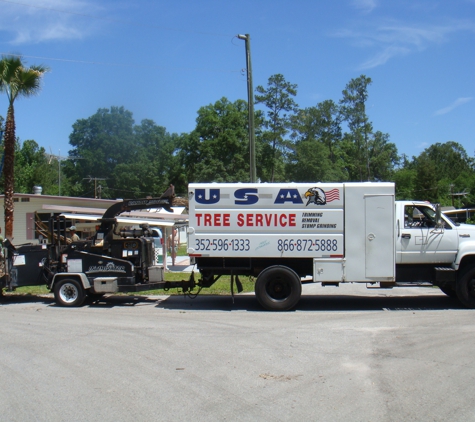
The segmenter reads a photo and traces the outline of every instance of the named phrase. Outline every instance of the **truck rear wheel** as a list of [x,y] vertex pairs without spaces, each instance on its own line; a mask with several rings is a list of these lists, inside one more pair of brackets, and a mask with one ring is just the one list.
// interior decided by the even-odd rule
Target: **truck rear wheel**
[[54,289],[54,294],[56,303],[61,306],[74,307],[81,306],[84,301],[85,297],[84,290],[82,286],[77,280],[71,279],[63,279],[56,283]]
[[475,308],[475,266],[470,266],[461,270],[460,276],[457,281],[457,298],[461,301],[463,305],[469,308]]
[[284,266],[271,266],[262,271],[259,275],[255,284],[255,291],[256,297],[261,306],[267,310],[276,311],[285,311],[290,310],[296,306],[300,298],[302,288],[300,278],[292,269]]

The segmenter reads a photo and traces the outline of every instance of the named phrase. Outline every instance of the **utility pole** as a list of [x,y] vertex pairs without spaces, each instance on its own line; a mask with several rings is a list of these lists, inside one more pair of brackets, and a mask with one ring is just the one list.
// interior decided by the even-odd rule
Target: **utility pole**
[[[97,199],[101,199],[102,187],[101,185],[97,186],[97,181],[106,180],[108,179],[104,178],[100,178],[89,176],[88,178],[84,178],[83,180],[87,180],[90,182],[94,181],[94,198]],[[97,193],[99,189],[99,198],[98,195]]]
[[237,37],[240,39],[245,40],[246,60],[247,74],[248,104],[249,122],[249,133],[250,155],[250,179],[251,183],[255,183],[257,180],[256,172],[255,149],[255,140],[254,117],[254,98],[253,93],[252,70],[251,60],[250,43],[250,34],[241,35],[240,33]]
[[[58,162],[58,196],[61,196],[61,161],[64,160],[71,160],[82,159],[81,157],[69,156],[61,156],[60,154],[60,150],[59,150],[57,155],[52,154],[52,152],[49,154],[44,154],[48,156],[49,160],[48,164],[51,164],[52,159],[56,159]],[[51,147],[50,150],[51,152]]]
[[[450,189],[450,194],[452,201],[452,205],[455,209],[455,197],[462,197],[460,196],[466,197],[470,192],[466,187],[463,192],[460,192],[454,193],[453,190],[454,185],[452,184],[449,185]],[[460,205],[457,207],[460,208]]]

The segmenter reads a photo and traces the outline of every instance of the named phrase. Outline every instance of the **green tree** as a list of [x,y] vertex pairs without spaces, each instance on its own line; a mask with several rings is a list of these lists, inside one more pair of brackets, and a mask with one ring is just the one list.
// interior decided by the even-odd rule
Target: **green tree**
[[427,155],[429,159],[437,165],[439,174],[456,176],[462,172],[467,171],[473,171],[474,169],[475,163],[473,158],[469,157],[462,145],[453,141],[449,141],[445,143],[437,143],[433,144],[424,150],[423,155]]
[[76,121],[70,139],[70,145],[74,148],[69,151],[70,156],[78,158],[69,160],[65,164],[65,171],[71,180],[75,180],[70,189],[78,196],[87,196],[109,198],[126,198],[144,196],[159,196],[173,181],[170,176],[172,171],[176,166],[176,150],[179,136],[169,134],[164,127],[158,126],[151,120],[143,120],[140,125],[135,125],[132,113],[121,107],[112,107],[108,109],[100,109],[89,118]]
[[126,164],[132,162],[136,159],[140,149],[137,145],[134,138],[134,122],[132,113],[121,107],[111,107],[111,109],[100,109],[92,116],[86,119],[77,120],[73,125],[73,131],[70,136],[69,144],[73,147],[69,152],[69,156],[78,158],[68,160],[65,164],[65,173],[77,182],[72,188],[76,195],[94,197],[99,195],[94,189],[98,186],[97,182],[100,178],[100,184],[103,188],[101,196],[107,198],[122,196],[116,189],[129,190],[125,186],[116,186],[113,178],[114,170],[118,164]]
[[28,97],[37,94],[40,90],[40,86],[43,75],[48,71],[47,67],[40,65],[35,65],[28,68],[22,62],[21,58],[14,56],[2,56],[0,63],[0,92],[6,93],[8,100],[8,107],[4,137],[4,181],[5,197],[4,201],[5,219],[5,237],[11,239],[13,235],[14,205],[13,199],[14,191],[14,181],[15,143],[16,139],[15,132],[15,126],[14,103],[16,99],[23,96]]
[[372,134],[368,145],[368,159],[369,161],[370,173],[372,180],[381,181],[386,181],[390,180],[393,174],[394,167],[398,164],[399,158],[396,145],[393,143],[389,142],[389,135],[378,131]]
[[264,123],[267,130],[263,133],[263,139],[268,142],[270,148],[266,148],[271,160],[269,174],[262,174],[263,179],[272,182],[277,179],[281,180],[285,178],[284,171],[284,163],[288,149],[288,144],[285,137],[289,131],[291,123],[291,117],[293,113],[297,112],[298,106],[293,97],[297,96],[297,85],[287,82],[282,74],[275,74],[268,79],[267,89],[259,85],[256,89],[255,101],[257,105],[261,103],[267,107],[267,118]]
[[249,177],[249,150],[247,126],[248,124],[247,103],[241,99],[232,103],[225,97],[213,104],[199,108],[196,129],[191,133],[180,138],[180,146],[179,159],[186,172],[187,181],[206,182],[230,182],[247,181]]
[[[436,143],[425,149],[419,156],[414,159],[417,176],[414,194],[420,199],[428,200],[432,202],[438,202],[444,205],[455,205],[453,194],[462,192],[469,189],[474,185],[475,173],[475,163],[473,158],[469,157],[464,148],[459,144],[452,141],[444,143]],[[468,196],[466,200],[470,201],[472,197]]]
[[55,158],[47,159],[44,148],[39,146],[34,140],[26,140],[21,145],[18,141],[15,156],[15,183],[17,192],[28,193],[32,192],[34,186],[41,186],[44,194],[54,195],[58,195],[58,167],[60,163]]
[[178,141],[178,150],[177,154],[179,165],[182,171],[178,173],[178,177],[175,177],[175,187],[179,192],[181,188],[185,188],[189,182],[195,182],[199,181],[197,178],[197,164],[202,160],[202,154],[200,148],[201,144],[201,140],[198,132],[194,131],[190,133],[185,133],[180,135]]
[[[34,140],[27,140],[23,142],[17,139],[15,146],[15,161],[14,165],[15,183],[15,191],[19,193],[31,193],[34,186],[41,186],[43,194],[52,195],[59,195],[59,167],[61,163],[57,158],[46,153],[44,148],[39,146]],[[68,180],[63,173],[61,175],[61,193],[64,194],[67,190]],[[0,189],[4,189],[4,181],[2,177],[0,180]],[[0,156],[3,156],[4,150],[2,145],[0,148]]]
[[[136,197],[145,195],[154,196],[158,196],[166,190],[170,183],[176,184],[174,177],[173,172],[176,167],[176,163],[177,158],[175,152],[177,145],[177,140],[178,136],[169,134],[164,127],[158,126],[151,120],[142,120],[141,124],[134,127],[134,133],[136,153],[132,161],[118,164],[113,171],[113,177],[114,183],[118,186],[128,187],[128,196],[131,194]],[[124,192],[123,197],[127,192]]]
[[343,91],[343,97],[340,101],[342,115],[347,124],[349,129],[349,133],[345,135],[345,144],[348,158],[353,157],[349,167],[351,180],[370,180],[369,147],[369,141],[372,130],[372,125],[369,121],[366,111],[365,105],[368,97],[368,86],[372,83],[371,78],[362,75],[351,80]]
[[417,172],[415,166],[414,160],[409,160],[407,156],[404,154],[400,157],[398,166],[394,170],[392,177],[392,179],[395,183],[396,189],[396,200],[405,200],[416,199],[414,196],[415,186],[417,178]]
[[351,80],[343,91],[343,97],[340,101],[340,108],[342,116],[350,131],[344,134],[342,145],[343,154],[350,180],[356,181],[371,180],[387,180],[391,177],[394,167],[398,162],[397,146],[389,141],[389,135],[379,131],[373,132],[373,127],[366,112],[366,102],[368,98],[368,87],[372,83],[371,78],[362,75],[359,77]]
[[330,152],[325,144],[314,139],[306,139],[296,142],[294,148],[287,165],[287,174],[289,179],[293,182],[311,182],[334,181],[339,178],[335,173],[335,168],[332,164],[329,158]]
[[424,200],[432,202],[438,202],[439,195],[438,176],[436,164],[429,158],[427,154],[422,153],[415,161],[416,177],[414,189],[414,198],[410,198],[413,199]]
[[296,181],[337,181],[346,180],[347,176],[341,158],[341,136],[340,114],[338,105],[331,100],[327,100],[320,103],[315,107],[311,107],[298,111],[292,118],[292,131],[291,138],[294,142],[287,167],[287,175],[289,180]]

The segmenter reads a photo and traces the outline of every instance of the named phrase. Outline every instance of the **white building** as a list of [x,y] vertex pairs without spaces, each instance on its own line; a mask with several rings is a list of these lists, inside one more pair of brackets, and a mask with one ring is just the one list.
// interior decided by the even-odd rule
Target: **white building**
[[[85,198],[58,196],[43,195],[39,194],[24,194],[14,193],[14,209],[13,244],[18,245],[29,243],[39,243],[38,234],[35,228],[35,213],[44,224],[48,225],[48,221],[51,216],[60,214],[66,211],[71,207],[87,208],[104,211],[113,204],[120,201],[113,200]],[[67,227],[74,224],[83,239],[93,233],[95,228],[95,224],[90,222],[77,221],[67,218]],[[2,234],[5,235],[4,220],[4,195],[0,195],[0,202],[2,206],[0,210],[0,227],[2,227]]]
[[[40,220],[47,228],[50,216],[64,215],[66,219],[66,228],[74,224],[81,239],[85,239],[95,233],[99,218],[113,204],[122,201],[118,200],[99,199],[33,194],[25,194],[15,193],[14,199],[13,245],[20,245],[29,243],[38,244],[41,239],[37,227]],[[165,238],[171,233],[171,229],[177,221],[185,222],[188,216],[182,214],[184,208],[174,208],[175,214],[161,212],[161,210],[152,210],[145,212],[135,212],[127,213],[124,217],[135,217],[137,220],[136,224],[147,223],[151,226],[161,226]],[[5,236],[4,219],[4,206],[0,208],[0,226]],[[124,218],[121,225],[130,226],[133,219]],[[4,205],[4,195],[0,195],[0,203]]]

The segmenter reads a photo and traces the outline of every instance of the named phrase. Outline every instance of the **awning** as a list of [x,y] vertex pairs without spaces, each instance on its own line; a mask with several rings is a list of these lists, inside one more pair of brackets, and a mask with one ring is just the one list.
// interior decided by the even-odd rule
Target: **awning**
[[[184,207],[171,207],[173,212],[168,212],[162,209],[151,209],[148,211],[138,211],[124,212],[125,216],[148,218],[160,218],[182,220],[188,220],[188,214],[182,214],[185,209]],[[55,205],[43,204],[42,209],[61,212],[76,213],[84,213],[96,215],[98,214],[102,216],[105,213],[106,209],[98,208],[80,207],[60,205]]]
[[[167,227],[171,227],[175,225],[175,221],[166,220],[162,219],[158,219],[148,218],[150,219],[131,217],[116,217],[117,222],[126,224],[130,225],[147,224],[150,226]],[[93,222],[99,222],[102,216],[93,215],[87,214],[65,213],[61,213],[61,215],[69,219],[90,221]]]

